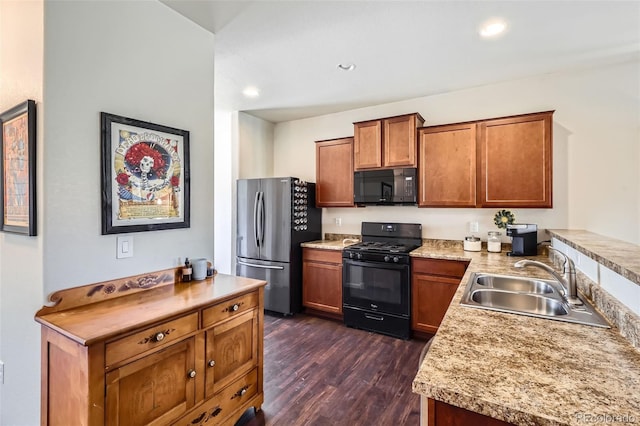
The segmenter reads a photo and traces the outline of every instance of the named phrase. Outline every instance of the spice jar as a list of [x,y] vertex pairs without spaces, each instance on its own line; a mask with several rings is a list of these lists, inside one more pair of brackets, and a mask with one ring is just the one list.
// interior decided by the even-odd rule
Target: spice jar
[[488,234],[487,244],[487,248],[488,252],[494,252],[498,253],[501,252],[501,238],[500,240],[501,233],[497,231],[489,231]]

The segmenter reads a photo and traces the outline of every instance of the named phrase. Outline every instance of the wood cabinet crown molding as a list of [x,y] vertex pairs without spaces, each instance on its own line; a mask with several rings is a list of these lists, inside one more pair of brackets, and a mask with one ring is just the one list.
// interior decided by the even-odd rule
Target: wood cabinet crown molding
[[[58,291],[52,297],[58,304],[43,307],[34,318],[41,325],[42,338],[41,361],[41,425],[202,424],[204,420],[219,424],[232,425],[248,407],[260,408],[264,399],[262,387],[263,373],[264,281],[219,274],[205,280],[182,284],[167,277],[176,277],[177,268]],[[136,288],[130,294],[127,284]]]

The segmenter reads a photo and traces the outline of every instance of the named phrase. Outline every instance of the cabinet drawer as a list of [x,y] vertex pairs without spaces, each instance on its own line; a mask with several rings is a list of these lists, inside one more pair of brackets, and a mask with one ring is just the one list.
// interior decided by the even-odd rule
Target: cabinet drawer
[[203,314],[203,327],[207,327],[218,322],[235,316],[241,313],[251,309],[258,305],[258,292],[252,292],[228,300],[217,304],[209,308],[204,309]]
[[342,250],[327,250],[317,249],[303,248],[303,261],[313,261],[329,263],[342,264]]
[[451,277],[462,278],[468,266],[468,262],[452,260],[417,258],[412,258],[412,273],[419,273],[433,275],[447,276]]
[[219,424],[223,420],[241,408],[247,402],[258,393],[257,369],[255,369],[232,383],[215,396],[207,401],[196,410],[182,418],[173,424],[173,426],[184,426],[208,424],[209,420],[213,424]]
[[188,334],[196,331],[198,327],[198,313],[194,313],[150,327],[134,334],[114,341],[106,344],[105,362],[107,367],[131,357],[149,350],[166,346]]

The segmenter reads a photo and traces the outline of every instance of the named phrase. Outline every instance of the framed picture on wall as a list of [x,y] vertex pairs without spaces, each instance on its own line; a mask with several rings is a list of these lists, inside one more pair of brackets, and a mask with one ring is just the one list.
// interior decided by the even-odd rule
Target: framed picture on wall
[[189,228],[190,222],[189,131],[169,127],[102,112],[101,121],[102,156],[101,163],[102,209],[102,235],[181,228]]
[[36,170],[36,105],[34,100],[28,100],[4,112],[0,116],[1,131],[0,136],[0,192],[2,199],[0,206],[0,215],[2,219],[0,230],[8,232],[32,236],[36,236],[36,184],[35,180]]

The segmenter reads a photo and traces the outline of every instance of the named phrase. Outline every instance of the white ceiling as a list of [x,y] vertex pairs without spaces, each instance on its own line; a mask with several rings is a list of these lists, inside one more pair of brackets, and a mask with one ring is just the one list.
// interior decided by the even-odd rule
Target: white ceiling
[[[273,122],[285,121],[440,93],[564,70],[640,59],[640,1],[309,1],[305,0],[265,1],[160,0],[170,7],[215,34],[216,108],[244,111]],[[494,17],[504,18],[509,26],[506,33],[494,40],[480,39],[478,29],[483,22]],[[240,93],[248,84],[260,88],[260,97],[249,100]],[[337,69],[338,63],[355,63],[356,69],[347,73]],[[640,94],[629,94],[639,99]]]

